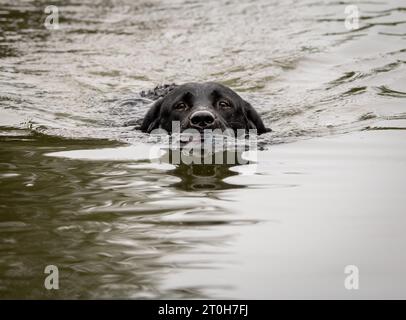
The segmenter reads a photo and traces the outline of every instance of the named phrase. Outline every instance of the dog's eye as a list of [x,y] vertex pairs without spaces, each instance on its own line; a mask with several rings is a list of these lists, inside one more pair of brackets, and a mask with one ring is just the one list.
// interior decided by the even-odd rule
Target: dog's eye
[[189,107],[184,103],[182,102],[178,103],[174,106],[174,109],[179,110],[185,110]]
[[222,100],[220,102],[219,100],[218,106],[221,108],[225,108],[223,109],[229,108],[231,107],[230,103],[228,101]]

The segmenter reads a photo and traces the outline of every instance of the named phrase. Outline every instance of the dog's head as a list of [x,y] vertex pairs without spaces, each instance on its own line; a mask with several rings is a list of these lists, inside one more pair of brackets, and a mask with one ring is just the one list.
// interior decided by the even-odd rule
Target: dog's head
[[172,132],[172,121],[179,121],[181,131],[192,128],[202,132],[206,129],[219,129],[224,130],[230,128],[235,131],[238,129],[256,129],[258,134],[269,132],[271,130],[265,127],[259,115],[252,106],[231,89],[218,83],[209,82],[207,83],[189,83],[175,87],[174,89],[165,96],[154,103],[145,116],[141,127],[141,131],[150,133],[154,129],[161,128],[170,133]]

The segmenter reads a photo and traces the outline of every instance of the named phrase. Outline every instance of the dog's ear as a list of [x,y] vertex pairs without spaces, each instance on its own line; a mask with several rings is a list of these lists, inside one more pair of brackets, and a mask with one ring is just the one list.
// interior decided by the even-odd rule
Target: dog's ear
[[160,119],[160,112],[163,98],[162,98],[153,103],[153,104],[148,111],[145,116],[141,125],[140,130],[143,132],[149,133],[153,130],[159,127]]
[[250,103],[244,101],[244,109],[245,113],[248,123],[248,129],[256,129],[258,135],[272,131],[270,128],[265,127],[265,126],[260,116]]

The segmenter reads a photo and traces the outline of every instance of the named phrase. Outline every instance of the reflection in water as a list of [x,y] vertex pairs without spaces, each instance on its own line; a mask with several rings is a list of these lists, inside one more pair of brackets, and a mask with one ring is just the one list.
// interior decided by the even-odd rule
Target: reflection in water
[[[181,159],[180,164],[176,165],[176,168],[168,173],[180,178],[181,181],[173,184],[174,187],[187,191],[195,191],[199,190],[203,191],[232,189],[237,188],[241,188],[244,186],[229,184],[223,180],[229,177],[239,174],[230,170],[230,168],[238,163],[238,159],[242,159],[242,151],[224,151],[212,154],[208,156],[194,157],[190,156],[187,160],[183,157],[175,156],[178,150],[168,150],[169,155],[164,156],[170,164],[174,158]],[[227,159],[233,159],[229,161],[235,164],[227,164]],[[217,159],[221,159],[223,161],[214,161]]]
[[236,188],[241,188],[244,186],[230,184],[224,181],[224,179],[231,176],[238,175],[238,173],[229,170],[230,165],[224,164],[214,164],[210,165],[200,164],[192,164],[188,165],[184,164],[179,164],[177,168],[170,172],[180,178],[181,182],[173,184],[173,186],[187,191],[190,190],[220,190]]
[[[240,225],[256,223],[255,221],[241,220],[234,214],[223,209],[221,205],[221,190],[239,187],[223,182],[224,178],[237,174],[230,171],[228,165],[179,165],[176,169],[165,172],[147,163],[124,161],[119,162],[80,160],[43,156],[51,152],[93,148],[102,146],[113,147],[115,143],[99,141],[81,141],[63,140],[40,135],[31,135],[24,131],[3,129],[0,138],[0,297],[39,298],[59,298],[120,297],[147,298],[152,297],[205,298],[205,287],[185,287],[180,284],[176,287],[162,288],[161,281],[165,274],[191,268],[214,268],[217,262],[195,260],[191,254],[202,250],[206,253],[233,238],[233,232],[218,229],[215,233],[210,232],[211,228],[225,226],[236,222]],[[44,268],[50,264],[57,265],[60,271],[60,290],[51,292],[43,288]],[[217,194],[207,198],[206,190]]]

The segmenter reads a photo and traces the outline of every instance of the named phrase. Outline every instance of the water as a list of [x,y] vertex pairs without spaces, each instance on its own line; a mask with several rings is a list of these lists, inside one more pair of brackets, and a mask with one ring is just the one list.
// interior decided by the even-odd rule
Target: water
[[[406,242],[399,227],[404,225],[404,145],[406,81],[406,2],[395,0],[343,2],[333,1],[133,1],[58,1],[60,29],[51,31],[44,27],[46,1],[0,1],[0,296],[26,298],[93,298],[97,297],[144,298],[198,298],[349,297],[342,284],[344,265],[359,263],[364,269],[364,290],[353,297],[405,297],[405,257],[401,250]],[[183,83],[189,81],[217,81],[232,87],[257,108],[273,132],[262,136],[257,173],[253,175],[249,166],[174,166],[149,162],[147,137],[126,124],[142,117],[151,101],[139,94],[161,83]],[[44,290],[44,267],[51,264],[58,266],[60,273],[60,291]],[[361,13],[360,28],[352,31],[345,28],[345,6],[357,3]]]

